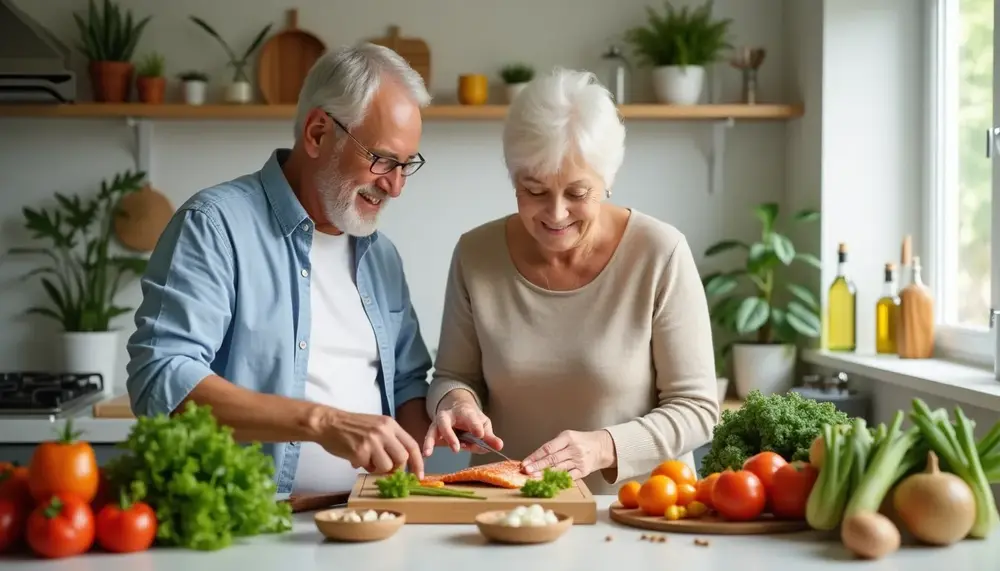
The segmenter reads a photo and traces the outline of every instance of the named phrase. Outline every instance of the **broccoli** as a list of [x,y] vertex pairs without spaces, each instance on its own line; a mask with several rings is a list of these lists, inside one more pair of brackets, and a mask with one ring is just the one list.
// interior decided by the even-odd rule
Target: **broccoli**
[[722,411],[720,423],[714,429],[711,449],[702,461],[701,477],[728,469],[739,470],[748,458],[760,452],[771,451],[778,453],[788,461],[799,460],[808,461],[809,448],[821,431],[823,424],[837,425],[849,424],[851,419],[831,403],[821,403],[795,392],[765,396],[758,389],[750,392],[742,406],[736,411]]

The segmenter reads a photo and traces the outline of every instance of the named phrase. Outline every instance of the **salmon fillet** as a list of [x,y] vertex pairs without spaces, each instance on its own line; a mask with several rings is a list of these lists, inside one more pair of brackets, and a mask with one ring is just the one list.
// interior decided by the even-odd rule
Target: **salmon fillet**
[[421,480],[421,484],[432,485],[437,482],[450,483],[458,483],[463,482],[487,484],[503,488],[516,489],[522,487],[530,478],[522,472],[520,462],[514,461],[501,461],[493,463],[471,467],[448,474],[428,476]]

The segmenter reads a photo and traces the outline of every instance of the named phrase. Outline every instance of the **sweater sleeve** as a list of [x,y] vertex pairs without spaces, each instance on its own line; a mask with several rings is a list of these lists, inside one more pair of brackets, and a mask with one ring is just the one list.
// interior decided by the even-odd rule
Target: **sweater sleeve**
[[469,294],[464,278],[460,252],[462,244],[460,240],[453,252],[446,289],[438,351],[426,402],[428,415],[433,418],[442,399],[450,392],[457,389],[465,389],[473,394],[479,407],[483,408],[488,396],[482,369],[482,356]]
[[712,332],[707,301],[693,255],[686,240],[681,239],[671,253],[657,285],[657,299],[652,317],[651,351],[654,366],[658,406],[645,415],[607,428],[613,440],[617,459],[617,468],[605,469],[602,474],[606,481],[613,484],[648,473],[659,463],[667,459],[677,458],[711,440],[712,432],[720,417],[720,405],[718,401]]

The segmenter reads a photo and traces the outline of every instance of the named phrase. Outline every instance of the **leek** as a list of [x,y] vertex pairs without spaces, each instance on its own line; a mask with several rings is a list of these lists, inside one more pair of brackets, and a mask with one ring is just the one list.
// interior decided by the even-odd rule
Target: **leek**
[[905,414],[901,411],[897,411],[883,438],[876,442],[870,461],[864,466],[845,508],[843,516],[845,518],[864,512],[878,512],[886,495],[901,476],[918,466],[921,460],[919,455],[911,453],[920,439],[920,430],[915,427],[905,431],[900,430]]
[[817,479],[807,501],[806,512],[807,523],[815,530],[832,530],[838,526],[847,501],[852,473],[852,466],[857,456],[853,444],[854,430],[842,430],[827,424],[822,427],[822,435],[824,447],[824,460]]

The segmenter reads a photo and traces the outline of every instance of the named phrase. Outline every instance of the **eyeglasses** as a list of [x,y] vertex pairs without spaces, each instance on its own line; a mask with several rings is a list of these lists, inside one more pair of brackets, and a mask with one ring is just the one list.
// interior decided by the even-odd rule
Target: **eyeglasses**
[[361,148],[371,161],[370,168],[370,172],[377,175],[383,175],[388,174],[398,167],[401,167],[401,172],[404,177],[408,177],[424,166],[425,160],[420,153],[417,153],[417,159],[406,162],[400,162],[393,158],[382,156],[371,151],[355,138],[343,124],[332,115],[324,111],[331,120],[339,127]]

